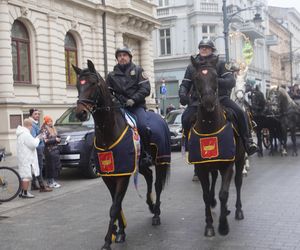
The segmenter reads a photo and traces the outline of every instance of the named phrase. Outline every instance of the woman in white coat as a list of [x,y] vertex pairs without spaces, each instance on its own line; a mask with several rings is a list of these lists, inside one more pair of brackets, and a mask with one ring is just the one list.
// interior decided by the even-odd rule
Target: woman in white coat
[[24,119],[23,126],[18,126],[16,131],[17,139],[17,154],[19,173],[22,180],[22,190],[19,197],[26,198],[34,198],[34,195],[28,192],[29,184],[32,178],[32,174],[39,177],[39,168],[36,148],[39,144],[39,143],[42,138],[41,134],[35,138],[31,135],[30,131],[32,128],[32,121],[29,119]]

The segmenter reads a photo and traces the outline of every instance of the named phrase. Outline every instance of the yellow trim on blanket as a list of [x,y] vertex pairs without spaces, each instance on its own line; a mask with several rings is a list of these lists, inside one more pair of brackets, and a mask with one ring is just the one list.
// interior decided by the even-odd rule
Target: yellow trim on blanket
[[99,150],[102,151],[109,150],[116,146],[123,138],[128,130],[129,126],[128,124],[118,139],[110,146],[106,149],[98,147],[97,148],[96,141],[96,137],[94,137],[94,147]]
[[192,128],[195,133],[200,136],[209,136],[218,134],[225,129],[225,128],[227,124],[227,122],[224,126],[217,131],[209,134],[205,134],[199,133],[196,131],[195,127]]
[[155,163],[154,165],[170,165],[170,162],[159,162],[158,164],[157,160],[162,156],[158,157],[158,147],[156,143],[150,143],[150,145],[155,147],[156,148]]
[[206,163],[221,162],[231,162],[235,161],[235,155],[233,158],[229,159],[222,159],[208,160],[196,162],[189,162],[187,158],[187,161],[190,165],[191,164],[201,164]]

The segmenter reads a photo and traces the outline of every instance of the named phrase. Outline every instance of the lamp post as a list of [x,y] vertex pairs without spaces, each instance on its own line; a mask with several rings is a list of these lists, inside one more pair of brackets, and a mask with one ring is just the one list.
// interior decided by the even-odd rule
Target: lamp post
[[[249,7],[237,10],[237,11],[228,15],[227,14],[226,0],[223,0],[222,10],[223,14],[223,23],[224,27],[223,34],[224,32],[225,50],[225,59],[227,64],[229,61],[229,45],[228,41],[229,29],[229,25],[232,21],[232,18],[238,14],[239,13],[244,11],[249,10],[257,9],[259,7]],[[256,13],[253,19],[254,24],[258,24],[262,22],[262,19],[259,13]]]

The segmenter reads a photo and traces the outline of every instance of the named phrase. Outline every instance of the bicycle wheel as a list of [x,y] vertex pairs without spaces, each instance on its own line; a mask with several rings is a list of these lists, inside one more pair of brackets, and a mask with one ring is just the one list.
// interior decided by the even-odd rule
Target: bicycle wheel
[[15,198],[20,193],[21,189],[21,179],[18,173],[18,172],[11,168],[7,167],[0,167],[0,202],[6,202],[11,200]]

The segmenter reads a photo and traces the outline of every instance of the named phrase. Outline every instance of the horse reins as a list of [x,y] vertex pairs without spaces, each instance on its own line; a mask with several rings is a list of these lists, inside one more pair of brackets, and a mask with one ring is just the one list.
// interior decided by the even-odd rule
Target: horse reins
[[[82,104],[92,115],[97,111],[106,111],[108,112],[114,109],[122,108],[124,106],[122,105],[103,106],[99,106],[99,101],[98,103],[99,96],[99,92],[97,91],[96,90],[95,94],[92,99],[79,99],[77,100],[77,104]],[[98,73],[97,75],[96,73],[95,75],[98,81],[97,82],[97,89],[98,91],[100,77],[99,79]],[[114,94],[113,96],[118,99]]]

